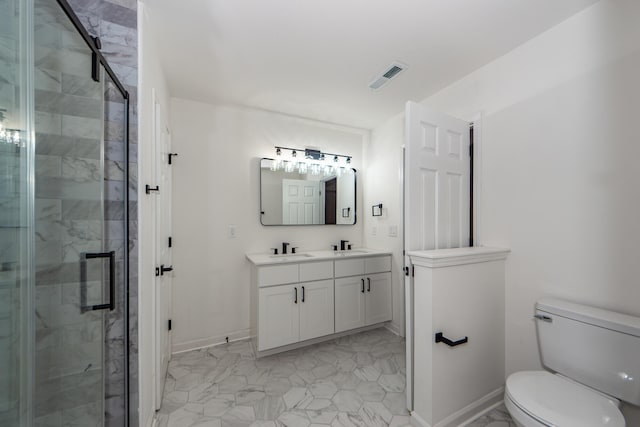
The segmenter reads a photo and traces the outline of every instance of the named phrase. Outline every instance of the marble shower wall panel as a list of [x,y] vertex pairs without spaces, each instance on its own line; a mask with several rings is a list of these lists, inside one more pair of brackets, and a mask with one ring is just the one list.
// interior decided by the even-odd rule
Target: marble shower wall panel
[[[137,288],[138,284],[137,233],[137,160],[138,156],[137,135],[137,82],[138,78],[137,49],[138,45],[137,26],[137,0],[69,0],[71,6],[91,35],[100,37],[103,46],[102,51],[117,76],[129,93],[129,165],[129,217],[129,238],[128,247],[130,260],[129,277],[129,336],[130,376],[129,380],[130,394],[130,425],[138,426],[138,375]],[[121,134],[124,130],[122,112],[117,105],[121,99],[113,87],[107,86],[105,111],[108,136],[105,143],[107,201],[104,208],[106,237],[116,250],[124,250],[124,230],[117,224],[124,219],[124,204],[115,196],[124,184],[124,145],[117,142],[123,140]],[[106,406],[107,422],[113,425],[121,425],[122,397],[114,393],[123,377],[124,367],[116,364],[117,351],[125,351],[122,336],[115,333],[120,328],[113,326],[123,320],[107,319],[107,340],[115,345],[107,354],[107,378],[113,377],[115,385],[107,384],[108,400]],[[68,202],[62,204],[62,211],[71,217],[80,212],[98,214],[98,207],[89,200],[78,203]]]

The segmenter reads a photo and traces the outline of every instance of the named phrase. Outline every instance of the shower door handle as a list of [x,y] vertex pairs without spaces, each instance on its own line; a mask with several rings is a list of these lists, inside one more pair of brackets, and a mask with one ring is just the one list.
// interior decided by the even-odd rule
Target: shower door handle
[[[115,251],[109,251],[111,252],[89,253],[85,253],[81,255],[81,277],[80,286],[81,308],[82,312],[108,309],[111,311],[115,309]],[[87,260],[92,259],[97,259],[100,258],[109,258],[109,299],[108,303],[93,305],[86,305],[87,297]]]

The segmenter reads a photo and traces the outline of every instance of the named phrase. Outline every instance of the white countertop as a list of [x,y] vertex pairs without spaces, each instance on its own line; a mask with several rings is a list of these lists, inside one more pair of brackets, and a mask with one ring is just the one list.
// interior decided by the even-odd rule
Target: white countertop
[[287,263],[294,263],[309,262],[327,260],[336,260],[348,258],[355,258],[382,255],[391,255],[392,251],[386,251],[364,248],[355,248],[351,250],[339,251],[324,250],[320,251],[309,251],[292,254],[283,254],[275,255],[262,253],[256,254],[246,254],[246,258],[256,266],[265,265],[269,265]]

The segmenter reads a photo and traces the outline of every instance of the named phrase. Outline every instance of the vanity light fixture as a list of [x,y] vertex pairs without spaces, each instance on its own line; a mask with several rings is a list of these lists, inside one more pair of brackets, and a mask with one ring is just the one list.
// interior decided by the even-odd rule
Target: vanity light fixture
[[[339,176],[354,173],[350,166],[352,157],[347,155],[329,153],[325,153],[315,149],[304,149],[276,146],[276,159],[272,161],[271,168],[272,171],[283,170],[289,173],[296,171],[301,174],[305,174],[308,172],[314,175],[318,175],[322,173],[326,176],[334,175]],[[304,153],[304,160],[296,158],[299,151]],[[290,156],[286,160],[282,152],[286,150],[290,152]],[[342,163],[341,158],[345,160]],[[330,159],[334,159],[332,163]]]

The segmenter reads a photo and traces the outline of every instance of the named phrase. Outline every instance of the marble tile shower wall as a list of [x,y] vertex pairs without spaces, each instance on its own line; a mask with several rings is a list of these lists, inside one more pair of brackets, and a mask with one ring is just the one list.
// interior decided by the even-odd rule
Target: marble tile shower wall
[[[138,83],[137,44],[137,0],[68,0],[71,6],[91,35],[100,37],[102,44],[102,52],[119,79],[129,93],[129,145],[129,225],[130,235],[128,245],[130,259],[129,280],[129,336],[130,376],[129,380],[130,394],[130,426],[138,426],[138,333],[137,310],[138,304],[137,211],[137,170],[138,140],[137,128],[138,118],[137,87]],[[106,187],[107,239],[122,242],[122,231],[118,228],[124,214],[121,203],[117,199],[119,192],[118,185],[123,185],[124,167],[124,146],[116,142],[122,139],[113,136],[123,131],[122,120],[118,115],[121,110],[118,104],[120,100],[114,88],[107,88],[106,97],[107,134],[106,141],[106,180],[113,182],[113,187]],[[126,348],[123,338],[116,333],[121,330],[123,319],[117,316],[107,320],[107,338],[111,354],[107,354],[107,360],[115,362],[108,366],[106,376],[112,378],[112,387],[107,387],[106,411],[111,425],[121,425],[124,414],[124,397],[120,392],[119,382],[124,380],[124,367],[117,364],[123,360],[118,354]]]
[[[123,283],[123,262],[125,254],[124,215],[124,101],[107,78],[97,85],[87,73],[90,58],[80,46],[74,46],[69,34],[61,35],[46,21],[59,12],[56,2],[36,0],[36,158],[37,306],[37,377],[43,381],[37,388],[36,415],[42,423],[62,424],[72,420],[85,426],[104,409],[107,426],[121,426],[124,422],[124,352],[126,348],[124,325],[124,298],[128,297],[130,305],[130,355],[131,425],[137,425],[137,158],[137,63],[136,2],[124,0],[115,2],[78,0],[69,2],[91,35],[101,37],[104,55],[130,94],[130,183],[130,242],[130,295],[125,295],[122,288],[116,291],[116,309],[112,312],[95,312],[84,314],[82,320],[78,315],[79,296],[77,255],[84,251],[100,251],[104,238],[104,249],[116,251],[118,283]],[[101,277],[95,269],[89,269],[89,299],[93,298]],[[104,177],[100,163],[100,139],[103,135],[105,144]],[[104,190],[104,207],[96,198]],[[106,400],[102,403],[102,386],[103,376]],[[50,307],[56,300],[60,306]]]

